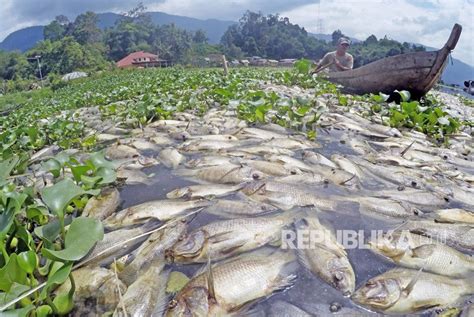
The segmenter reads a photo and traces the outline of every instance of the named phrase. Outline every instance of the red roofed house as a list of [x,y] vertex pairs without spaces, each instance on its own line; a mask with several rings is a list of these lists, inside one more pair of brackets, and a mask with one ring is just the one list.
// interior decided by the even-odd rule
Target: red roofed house
[[120,68],[133,67],[144,67],[142,68],[151,67],[164,67],[171,66],[170,62],[166,60],[159,59],[158,56],[153,54],[142,51],[138,51],[140,52],[135,52],[130,54],[122,59],[116,63],[116,66]]

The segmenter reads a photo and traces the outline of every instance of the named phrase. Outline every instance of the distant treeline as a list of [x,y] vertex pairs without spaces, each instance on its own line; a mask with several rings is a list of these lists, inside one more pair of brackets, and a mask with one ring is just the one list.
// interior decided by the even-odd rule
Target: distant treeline
[[[231,26],[224,34],[219,45],[210,45],[205,32],[201,30],[193,32],[179,28],[172,24],[159,26],[154,24],[145,13],[145,8],[140,4],[120,18],[112,28],[101,30],[98,26],[98,16],[91,11],[80,15],[73,21],[64,16],[59,16],[44,28],[44,40],[25,53],[0,51],[0,77],[9,83],[0,86],[4,90],[14,90],[25,89],[28,81],[39,77],[38,65],[34,57],[41,56],[42,75],[52,77],[77,70],[94,71],[112,68],[114,62],[135,51],[142,50],[157,54],[161,57],[184,65],[193,64],[210,54],[221,53],[226,54],[229,59],[235,58],[239,59],[249,56],[257,56],[274,59],[293,58],[302,58],[319,59],[327,52],[335,49],[335,43],[343,34],[338,30],[333,32],[331,43],[317,39],[300,26],[291,23],[288,18],[277,15],[268,15],[247,11],[237,24]],[[354,56],[356,67],[384,57],[412,51],[424,50],[423,46],[416,46],[406,43],[401,43],[386,38],[378,39],[373,34],[364,41],[351,46],[350,51]]]

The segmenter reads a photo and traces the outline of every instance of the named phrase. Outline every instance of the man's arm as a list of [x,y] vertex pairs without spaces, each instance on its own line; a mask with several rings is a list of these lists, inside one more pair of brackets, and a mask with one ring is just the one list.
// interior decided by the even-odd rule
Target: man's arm
[[310,74],[313,74],[317,72],[323,67],[327,65],[330,61],[329,60],[329,54],[327,53],[320,61],[315,68],[315,69],[310,72]]
[[348,65],[346,66],[342,65],[337,59],[335,59],[335,63],[338,69],[342,71],[351,70],[353,67],[353,59],[352,55],[349,55],[348,60]]

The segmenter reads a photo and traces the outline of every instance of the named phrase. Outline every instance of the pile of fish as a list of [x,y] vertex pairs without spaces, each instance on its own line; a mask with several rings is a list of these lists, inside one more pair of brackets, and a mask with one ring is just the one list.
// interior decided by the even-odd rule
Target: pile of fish
[[[113,311],[115,316],[323,316],[330,315],[361,316],[381,314],[408,314],[456,309],[469,317],[474,307],[468,303],[474,293],[474,146],[471,135],[464,133],[452,136],[448,147],[435,146],[424,134],[394,129],[371,121],[337,106],[332,106],[320,119],[317,142],[309,141],[303,134],[272,124],[252,126],[238,119],[234,111],[213,108],[203,116],[188,113],[176,113],[173,120],[158,120],[140,129],[129,129],[126,125],[110,127],[97,138],[107,146],[106,156],[119,164],[118,177],[126,187],[133,185],[148,191],[157,191],[156,199],[115,211],[123,198],[117,189],[107,189],[98,197],[90,200],[84,212],[103,221],[107,234],[73,273],[76,283],[76,313],[95,315]],[[355,273],[360,266],[369,264],[355,262],[352,256],[360,250],[347,250],[325,215],[335,214],[383,224],[383,234],[375,239],[365,237],[372,253],[393,268],[376,276],[362,277]],[[271,301],[272,297],[289,292],[299,283],[301,274],[312,275],[311,283],[324,285],[340,294],[331,305],[318,302],[319,293],[312,293],[313,302]],[[162,168],[170,177],[186,181],[189,185],[171,189],[161,195],[157,189],[168,181],[146,173],[151,168]],[[301,246],[304,242],[298,232],[316,232],[325,236],[324,242],[316,242],[307,248],[286,246],[283,237],[295,232],[295,245]],[[68,286],[64,285],[56,292],[67,291]]]

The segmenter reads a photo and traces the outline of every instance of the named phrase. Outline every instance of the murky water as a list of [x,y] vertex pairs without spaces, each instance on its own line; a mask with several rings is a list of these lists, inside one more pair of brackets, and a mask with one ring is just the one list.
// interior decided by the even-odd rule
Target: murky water
[[[317,308],[317,316],[331,315],[329,308],[331,304],[336,302],[346,308],[358,309],[360,316],[370,316],[377,315],[353,304],[351,300],[345,297],[335,289],[301,267],[298,272],[298,277],[294,286],[286,290],[277,293],[267,299],[256,304],[256,308],[265,311],[276,301],[283,300],[314,313]],[[174,176],[172,171],[162,165],[159,165],[142,170],[147,174],[152,174],[153,185],[136,185],[126,186],[121,189],[121,196],[123,200],[121,207],[124,208],[157,199],[166,199],[166,194],[176,188],[190,185],[196,183]],[[322,212],[318,214],[322,223],[328,223],[336,230],[348,229],[353,230],[362,230],[367,239],[371,230],[387,230],[394,227],[394,222],[389,222],[362,215],[358,212],[358,208],[355,204],[353,209],[338,213]],[[356,275],[356,289],[368,279],[384,272],[396,266],[366,249],[348,249],[348,255]],[[341,141],[342,131],[320,130],[318,134],[318,142],[323,146],[313,150],[328,157],[334,154],[356,154],[351,148]],[[355,195],[359,193],[330,184],[310,186],[319,195],[324,196],[335,195]],[[213,221],[219,220],[218,216],[201,213],[194,218],[190,225],[189,231]],[[181,271],[190,277],[201,265],[173,265],[172,270]],[[345,316],[354,315],[354,311]]]

